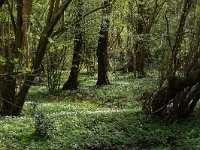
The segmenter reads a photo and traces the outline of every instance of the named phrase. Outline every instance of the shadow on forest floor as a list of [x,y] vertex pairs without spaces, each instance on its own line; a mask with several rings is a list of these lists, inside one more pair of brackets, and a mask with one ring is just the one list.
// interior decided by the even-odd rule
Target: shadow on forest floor
[[150,118],[142,113],[140,102],[136,100],[145,90],[152,89],[158,86],[156,80],[150,77],[142,79],[136,79],[129,75],[122,79],[120,75],[111,78],[112,84],[107,86],[96,88],[94,79],[87,78],[87,76],[82,76],[80,88],[76,91],[66,91],[55,94],[49,94],[44,86],[33,86],[27,100],[39,102],[35,110],[47,117],[42,119],[41,123],[44,127],[44,129],[48,128],[48,120],[52,123],[55,128],[54,130],[48,130],[49,138],[41,138],[34,135],[35,127],[35,117],[31,113],[33,107],[32,102],[26,102],[22,116],[16,118],[8,117],[0,119],[0,149],[70,149],[110,149],[116,150],[125,149],[139,149],[137,150],[146,149],[179,149],[190,150],[200,149],[200,130],[199,126],[200,122],[200,118],[193,118],[189,121],[185,121],[180,123],[177,122],[169,125],[165,124],[157,119]]

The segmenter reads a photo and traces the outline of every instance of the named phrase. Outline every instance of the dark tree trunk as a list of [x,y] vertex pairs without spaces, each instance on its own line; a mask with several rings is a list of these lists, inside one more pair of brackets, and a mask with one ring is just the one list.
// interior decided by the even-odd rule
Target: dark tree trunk
[[[17,13],[16,26],[15,45],[16,46],[12,47],[8,44],[6,45],[12,49],[10,53],[6,53],[4,56],[7,60],[5,65],[3,66],[2,67],[1,71],[3,71],[5,75],[4,76],[4,81],[2,81],[2,98],[3,102],[2,109],[4,115],[13,115],[10,113],[12,108],[16,106],[15,105],[14,103],[16,99],[16,80],[14,76],[13,78],[14,73],[13,72],[14,68],[14,64],[12,62],[14,58],[19,58],[20,60],[20,55],[19,50],[23,49],[22,48],[23,31],[22,29],[23,21],[22,17],[23,1],[21,0],[17,0]],[[7,26],[8,30],[7,34],[11,34],[9,30],[10,30],[9,25]],[[8,49],[7,51],[9,51]],[[14,56],[16,57],[13,57]]]
[[1,29],[0,30],[2,38],[2,47],[0,47],[0,50],[1,54],[6,60],[5,64],[1,64],[0,68],[0,72],[2,76],[0,79],[1,84],[0,87],[0,98],[1,104],[0,108],[2,112],[1,113],[1,114],[6,115],[10,115],[10,111],[14,104],[16,93],[16,80],[14,76],[13,78],[14,73],[13,72],[14,68],[13,59],[15,58],[19,58],[19,49],[22,49],[22,22],[23,24],[22,16],[22,12],[23,2],[20,0],[18,0],[17,3],[17,11],[16,30],[15,41],[12,41],[9,37],[7,41],[6,39],[5,41],[4,36],[10,37],[8,36],[12,35],[12,32],[10,30],[10,23],[3,23],[3,28]]
[[16,116],[20,114],[24,104],[26,95],[27,95],[28,91],[30,88],[35,77],[39,72],[40,70],[40,66],[43,58],[46,51],[46,49],[48,42],[48,36],[49,38],[51,34],[53,30],[53,29],[51,25],[48,26],[47,25],[43,32],[39,41],[39,43],[36,54],[33,67],[34,71],[33,73],[27,75],[23,84],[19,92],[16,97],[13,107],[11,108],[10,115]]
[[0,8],[5,4],[6,0],[1,0],[0,3]]
[[[141,39],[143,37],[139,37],[139,38],[136,42],[135,50],[136,60],[136,71],[138,72],[138,76],[140,77],[144,77],[145,75],[144,68],[145,56],[146,50],[145,46],[144,41],[145,40]],[[138,12],[139,18],[137,22],[136,28],[136,32],[138,36],[141,36],[143,34],[144,28],[144,21],[142,17],[144,14],[144,8],[143,4],[139,4],[138,7]]]
[[[77,89],[78,85],[79,85],[78,76],[80,69],[81,56],[83,43],[83,31],[82,26],[80,22],[79,22],[75,24],[75,34],[74,45],[74,49],[73,56],[72,65],[69,77],[67,81],[63,86],[62,90],[73,90]],[[83,15],[83,11],[82,6],[83,8],[83,2],[82,0],[78,0],[77,5],[78,10],[76,18],[77,20],[81,19]]]
[[148,100],[151,102],[145,103],[149,105],[147,107],[145,104],[145,109],[151,114],[162,117],[164,119],[165,119],[170,122],[176,120],[180,118],[184,118],[190,116],[200,98],[200,71],[199,69],[190,73],[186,76],[181,78],[182,77],[172,77],[172,78],[168,80],[168,85],[158,90],[155,94],[150,96]]
[[58,12],[54,12],[55,14],[56,15],[52,18],[50,20],[46,25],[42,33],[40,38],[35,56],[34,65],[33,63],[32,69],[35,71],[32,73],[27,75],[24,82],[22,87],[21,87],[19,92],[16,96],[14,103],[10,111],[10,115],[17,116],[20,114],[24,104],[26,96],[34,80],[40,69],[40,66],[46,51],[48,42],[48,39],[51,35],[55,26],[59,20],[62,15],[64,11],[68,6],[71,2],[73,0],[66,0],[60,8]]
[[[27,75],[24,82],[22,86],[17,94],[15,93],[16,87],[16,81],[14,77],[13,79],[13,70],[14,68],[12,63],[11,63],[13,58],[20,58],[20,55],[19,50],[22,49],[23,35],[23,20],[22,16],[23,2],[22,0],[17,0],[17,13],[16,24],[12,15],[11,18],[13,25],[15,36],[15,43],[13,47],[12,45],[12,50],[10,53],[11,46],[8,44],[10,46],[8,51],[5,48],[5,42],[3,41],[3,45],[0,49],[1,54],[7,59],[6,64],[2,66],[0,66],[0,73],[2,73],[4,78],[0,77],[0,84],[1,82],[0,89],[0,104],[1,110],[3,114],[8,115],[16,116],[20,114],[24,104],[25,100],[25,98],[30,88],[35,77],[38,73],[41,63],[47,48],[48,40],[52,33],[55,25],[56,25],[64,11],[68,6],[71,2],[73,0],[66,0],[57,12],[53,12],[55,14],[46,25],[41,35],[37,49],[34,62],[31,68],[35,71],[32,73]],[[9,32],[5,32],[9,35],[11,33]],[[4,32],[0,34],[4,36]]]
[[2,66],[1,66],[0,70],[1,74],[3,74],[2,78],[1,76],[0,79],[0,95],[1,101],[0,99],[1,103],[1,114],[4,115],[9,115],[10,111],[10,110],[15,99],[15,94],[16,82],[15,78],[11,76],[12,71],[13,69],[13,65],[10,63],[6,63],[6,65]]
[[12,106],[10,110],[9,115],[16,116],[20,115],[21,112],[24,104],[25,103],[25,99],[28,92],[30,88],[35,77],[34,73],[35,74],[34,72],[32,75],[27,75],[26,79],[25,79],[24,83],[19,92],[16,96]]
[[130,72],[134,72],[135,70],[134,66],[135,68],[135,63],[134,56],[131,56],[131,57],[129,61],[121,70],[121,71]]
[[[106,8],[103,13],[103,17],[99,34],[98,44],[97,51],[98,70],[98,79],[96,84],[99,85],[105,85],[110,84],[107,74],[108,72],[108,34],[110,23],[108,16],[110,12],[109,8]],[[108,1],[103,2],[106,3],[103,5],[105,5],[110,2]]]
[[186,20],[188,16],[190,9],[193,3],[193,0],[185,0],[181,16],[180,15],[180,19],[178,29],[176,33],[176,38],[173,46],[171,52],[172,53],[171,56],[171,62],[169,67],[171,72],[172,72],[172,75],[175,75],[178,68],[176,67],[178,67],[177,58],[178,52],[180,51],[183,38],[184,38],[184,33],[183,35],[185,24],[186,24]]
[[[149,8],[150,11],[147,11],[145,4],[143,0],[140,0],[137,7],[138,11],[137,10],[138,17],[136,21],[136,26],[134,23],[135,18],[133,15],[133,4],[129,3],[130,15],[129,13],[130,19],[129,17],[130,24],[134,25],[135,26],[131,28],[136,28],[136,32],[138,36],[141,36],[136,42],[135,45],[134,54],[133,52],[134,57],[131,56],[131,58],[127,64],[119,70],[129,72],[133,72],[133,71],[138,73],[138,77],[143,77],[145,76],[145,72],[144,70],[145,66],[145,62],[151,63],[150,62],[152,61],[151,57],[151,53],[149,49],[147,44],[145,44],[145,41],[142,36],[144,36],[149,34],[159,13],[166,2],[167,1],[162,1],[164,2],[159,5],[157,5],[158,3],[154,6],[156,7]],[[151,11],[151,9],[153,13],[150,13]]]
[[[178,77],[176,76],[176,72],[180,70],[178,70],[177,57],[179,50],[180,52],[182,42],[183,40],[184,27],[186,23],[186,20],[193,2],[192,0],[185,0],[184,4],[180,18],[178,29],[176,33],[176,37],[172,49],[171,62],[169,67],[170,69],[170,77],[166,86],[160,89],[154,94],[150,97],[149,101],[147,104],[150,106],[145,106],[151,114],[161,117],[169,122],[171,122],[177,120],[181,118],[185,118],[191,115],[196,105],[200,98],[200,72],[199,68],[197,69],[192,68],[194,67],[190,67],[190,70],[185,70],[184,69],[185,73],[183,77]],[[194,47],[195,48],[189,51],[194,51],[198,53],[199,53],[199,51],[197,47],[199,47],[199,34],[197,34],[196,37],[195,43],[193,43]],[[192,58],[188,62],[184,62],[184,63],[189,64],[192,62],[198,63],[199,61],[198,55],[197,58]],[[196,28],[199,28],[198,24]],[[199,33],[199,30],[197,30],[197,33]],[[187,55],[190,56],[190,53]],[[183,65],[184,67],[184,64],[180,64]],[[180,73],[182,72],[181,70]]]
[[[137,72],[139,78],[140,77],[144,77],[145,75],[144,69],[145,65],[145,61],[148,57],[149,50],[146,49],[144,41],[141,36],[144,34],[148,34],[144,32],[145,28],[145,21],[143,17],[145,15],[144,6],[144,5],[141,1],[138,5],[137,9],[138,9],[137,13],[138,15],[138,19],[136,21],[136,33],[138,37],[138,39],[136,41],[134,49],[134,52],[130,58],[129,62],[122,68],[120,69],[121,71],[130,72]],[[132,7],[134,6],[129,6]],[[132,14],[131,16],[133,17]]]
[[161,89],[160,89],[154,97],[153,101],[152,102],[152,111],[155,112],[155,111],[159,112],[157,110],[165,105],[172,99],[177,95],[177,93],[182,91],[186,88],[188,87],[192,87],[198,83],[199,81],[200,83],[200,70],[197,70],[192,72],[185,77],[181,78],[175,77],[171,78],[168,82],[168,86]]

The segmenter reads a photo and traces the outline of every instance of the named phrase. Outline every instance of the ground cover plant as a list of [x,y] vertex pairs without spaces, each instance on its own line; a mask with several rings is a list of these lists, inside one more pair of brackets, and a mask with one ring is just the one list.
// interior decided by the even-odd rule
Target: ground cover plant
[[200,0],[64,0],[0,0],[0,150],[49,149],[67,149],[92,150],[149,149],[190,149],[199,149],[199,133],[200,113],[199,109],[200,91]]
[[[181,122],[176,122],[172,124],[166,124],[156,118],[146,117],[142,110],[141,103],[139,98],[144,91],[147,90],[156,88],[158,82],[150,75],[144,79],[138,79],[130,74],[127,74],[125,79],[123,74],[116,74],[111,77],[112,84],[104,87],[96,87],[92,76],[88,80],[88,76],[84,75],[80,76],[82,81],[81,86],[77,91],[61,93],[54,95],[48,94],[45,86],[41,86],[33,87],[28,97],[28,100],[21,116],[19,117],[6,117],[0,119],[0,149],[53,149],[128,149],[192,149],[199,149],[200,144],[199,139],[200,135],[200,131],[199,127],[200,119],[195,117],[188,121]],[[34,110],[33,109],[35,101],[37,104],[34,115],[30,112]],[[42,92],[36,95],[38,87],[40,87]],[[37,128],[42,134],[35,134]],[[123,103],[123,105],[119,105],[119,101]],[[41,119],[38,125],[37,119]],[[43,114],[39,117],[37,113]],[[150,84],[145,84],[146,81]]]

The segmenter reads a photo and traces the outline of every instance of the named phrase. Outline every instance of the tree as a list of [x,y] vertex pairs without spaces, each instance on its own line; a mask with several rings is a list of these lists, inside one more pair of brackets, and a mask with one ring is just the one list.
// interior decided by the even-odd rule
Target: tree
[[23,65],[26,67],[29,67],[30,63],[30,57],[29,42],[27,41],[29,41],[28,37],[29,39],[28,35],[30,23],[30,16],[32,12],[31,13],[32,9],[32,0],[23,0],[23,4],[22,15],[23,23],[22,27],[23,31],[23,36],[22,45],[24,53],[25,53],[24,60],[26,60]]
[[[154,24],[159,14],[163,7],[166,2],[166,0],[160,1],[162,2],[156,1],[152,4],[151,1],[147,1],[141,0],[143,1],[138,1],[136,5],[137,11],[136,9],[137,17],[135,17],[134,12],[134,5],[132,1],[129,1],[129,7],[128,5],[129,13],[126,20],[127,20],[127,25],[128,31],[130,31],[132,35],[132,36],[136,36],[136,40],[134,42],[133,47],[132,54],[129,61],[124,67],[120,69],[129,72],[137,72],[139,78],[140,77],[144,77],[146,73],[144,72],[145,64],[146,60],[150,60],[151,54],[148,44],[148,37],[150,34]],[[130,43],[130,38],[127,38],[127,43],[131,44]]]
[[[39,72],[40,66],[47,48],[49,38],[54,30],[54,28],[65,10],[68,7],[72,0],[68,0],[64,1],[62,5],[60,6],[58,10],[54,9],[56,4],[57,3],[53,0],[50,1],[50,6],[48,10],[48,14],[45,27],[44,28],[40,36],[35,56],[33,63],[31,67],[32,72],[26,74],[25,80],[22,86],[19,90],[19,92],[15,94],[15,92],[13,91],[16,87],[15,80],[13,79],[14,80],[12,84],[9,82],[12,80],[4,80],[9,83],[4,83],[4,89],[10,92],[9,93],[9,94],[2,98],[4,102],[6,102],[10,104],[9,108],[7,107],[6,109],[6,107],[2,109],[4,114],[8,115],[12,115],[14,116],[19,115],[23,107],[25,100],[25,98],[32,84],[34,79]],[[23,2],[22,0],[18,0],[17,3],[17,13],[16,26],[15,28],[15,24],[13,23],[16,42],[15,40],[15,56],[19,58],[19,55],[18,50],[22,48],[23,34],[22,28],[23,22],[23,17],[22,12],[23,6]],[[10,75],[14,72],[12,66],[8,67],[7,66],[11,63],[7,62],[5,63],[7,64],[2,67],[6,67],[6,76],[8,76],[8,78],[14,78]],[[15,16],[11,15],[12,22],[13,21],[14,22],[13,17]],[[6,105],[2,105],[3,108]]]
[[145,37],[141,37],[144,31],[145,26],[144,17],[142,16],[147,15],[143,12],[145,12],[144,7],[143,1],[140,1],[138,5],[138,14],[139,16],[137,20],[136,27],[136,32],[139,37],[139,39],[137,39],[135,46],[135,55],[136,61],[135,61],[136,63],[135,68],[136,66],[136,71],[137,71],[140,77],[144,77],[145,76],[144,67],[145,57],[145,53],[147,53],[146,45],[144,43],[144,39],[141,39]]
[[199,37],[200,30],[199,29],[199,19],[196,23],[196,32],[194,37],[190,46],[186,47],[189,49],[186,56],[182,60],[178,57],[178,53],[180,55],[183,40],[183,36],[185,31],[186,22],[188,18],[188,15],[194,3],[194,0],[185,0],[184,3],[179,22],[178,27],[171,51],[169,66],[169,70],[165,70],[168,77],[167,84],[159,89],[154,93],[150,94],[144,104],[144,109],[149,113],[153,115],[159,116],[163,119],[168,120],[166,121],[171,122],[181,118],[184,118],[190,116],[200,98],[200,92],[199,94],[200,86],[199,87],[200,80],[200,74],[199,65],[194,63],[199,61],[199,48],[200,44]]
[[[23,29],[29,25],[31,9],[29,12],[27,8],[31,8],[31,4],[25,5],[25,1],[23,4],[23,0],[19,0],[15,3],[9,3],[11,1],[6,1],[8,8],[12,25],[12,29],[8,24],[6,31],[7,35],[14,34],[14,41],[11,37],[8,45],[9,51],[6,50],[4,45],[1,51],[2,53],[1,62],[3,62],[0,67],[1,78],[0,79],[0,83],[2,83],[0,86],[1,110],[1,114],[7,115],[11,115],[15,116],[19,115],[24,105],[26,96],[36,76],[39,76],[41,68],[40,67],[45,54],[48,48],[50,42],[52,38],[57,38],[69,28],[69,26],[73,26],[74,22],[67,20],[72,23],[68,25],[62,22],[60,28],[57,24],[63,15],[65,10],[67,9],[72,0],[68,0],[60,2],[60,0],[50,0],[49,3],[44,3],[49,5],[48,10],[46,14],[47,14],[46,20],[41,25],[39,21],[36,21],[40,28],[38,34],[39,38],[37,42],[33,42],[37,44],[32,57],[31,64],[27,63],[30,68],[28,66],[28,71],[25,72],[25,66],[20,64],[20,60],[24,58],[29,58],[23,52],[25,47],[30,43],[26,37],[23,36],[27,33],[27,29]],[[82,16],[85,17],[95,12],[108,6],[109,5],[105,5],[90,11]],[[22,76],[23,80],[22,86],[18,87],[18,81],[16,80],[18,76]],[[23,16],[23,12],[27,12],[28,18]],[[76,19],[75,23],[77,23],[83,19],[81,18],[77,20]],[[12,7],[13,4],[16,4],[17,7]],[[4,37],[4,31],[0,34]],[[20,68],[16,67],[16,66],[20,65]],[[17,15],[15,17],[15,10]],[[54,31],[56,25],[57,29]],[[5,44],[4,40],[2,43]]]
[[[96,56],[97,54],[98,66],[98,76],[97,85],[105,85],[110,83],[107,75],[108,69],[108,35],[110,23],[109,17],[108,19],[111,9],[111,7],[109,7],[103,10],[101,26],[99,34],[98,44],[97,51]],[[111,2],[109,0],[105,0],[104,3],[105,6]]]
[[[77,89],[78,85],[79,85],[78,76],[80,69],[81,58],[83,47],[83,30],[82,26],[83,26],[81,22],[77,22],[76,24],[75,22],[75,32],[74,43],[74,47],[73,56],[72,65],[69,77],[67,81],[63,86],[62,90],[73,90]],[[82,0],[78,0],[76,6],[76,20],[82,19],[83,15],[83,6],[84,4]]]
[[[10,114],[10,110],[13,106],[13,103],[15,99],[16,91],[16,80],[14,76],[13,78],[14,70],[14,65],[13,61],[17,59],[20,59],[20,51],[23,47],[22,46],[23,36],[23,32],[22,28],[23,24],[22,12],[23,6],[23,0],[19,0],[15,3],[17,3],[16,12],[17,10],[17,16],[15,21],[14,18],[13,13],[12,11],[9,2],[8,5],[9,10],[11,17],[12,25],[14,30],[15,40],[11,40],[9,36],[9,34],[10,34],[14,33],[11,30],[11,26],[9,22],[3,23],[8,26],[4,26],[3,30],[5,31],[5,35],[6,39],[4,39],[2,43],[5,43],[5,46],[3,46],[1,50],[2,54],[2,55],[5,60],[4,64],[1,64],[0,69],[0,73],[4,75],[0,79],[1,84],[0,86],[1,92],[0,96],[1,100],[1,110],[4,115],[6,115]],[[6,40],[10,41],[6,43],[5,42],[5,41]],[[4,36],[3,33],[2,36]]]

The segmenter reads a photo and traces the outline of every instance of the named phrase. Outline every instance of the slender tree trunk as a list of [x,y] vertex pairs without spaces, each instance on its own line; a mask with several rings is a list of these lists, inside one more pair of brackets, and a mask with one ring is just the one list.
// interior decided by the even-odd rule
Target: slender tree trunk
[[[179,22],[179,24],[178,29],[176,33],[176,37],[175,42],[172,48],[172,53],[171,57],[172,59],[170,68],[172,69],[170,70],[172,74],[170,81],[169,79],[169,84],[167,87],[160,90],[159,91],[156,95],[152,104],[154,112],[155,111],[160,108],[167,104],[169,101],[171,99],[176,96],[177,92],[180,92],[184,87],[181,83],[180,85],[180,80],[179,83],[176,77],[175,78],[175,74],[177,67],[176,61],[177,57],[177,54],[181,47],[181,45],[183,37],[184,28],[186,21],[190,8],[192,0],[185,0],[184,6],[182,11],[181,18]],[[190,75],[189,77],[185,79],[188,83],[192,81],[188,81],[193,79],[193,75]],[[192,79],[187,79],[190,77]],[[196,80],[197,80],[198,83],[198,77]],[[159,110],[162,111],[162,110],[163,109]],[[187,84],[186,82],[185,84]],[[163,99],[164,97],[164,101]],[[196,82],[195,83],[196,85]]]
[[[109,21],[108,16],[110,12],[110,8],[106,8],[103,12],[101,27],[100,29],[98,43],[97,51],[98,69],[98,79],[96,84],[99,85],[105,85],[110,84],[107,74],[108,72],[108,35],[110,24],[110,19]],[[107,1],[104,1],[104,5],[105,5],[110,2],[108,1],[110,0],[105,0]]]
[[[136,42],[135,50],[136,60],[136,71],[138,72],[138,76],[140,77],[144,77],[145,75],[144,69],[145,57],[146,50],[145,46],[144,41],[145,40],[141,39],[143,37],[139,37],[139,38]],[[143,4],[138,4],[138,12],[139,18],[137,22],[136,28],[136,32],[138,36],[141,36],[143,34],[144,30],[144,21],[142,17],[144,13],[144,8]]]
[[23,56],[25,60],[25,65],[22,66],[29,67],[30,65],[30,53],[28,39],[29,41],[28,36],[29,38],[28,33],[30,21],[30,17],[32,8],[32,0],[23,0],[24,6],[22,12],[23,10],[23,28],[22,26],[23,32],[23,38],[22,45],[23,49],[25,52],[25,56]]
[[[162,3],[158,5],[157,1],[155,1],[155,7],[152,7],[152,14],[149,13],[151,12],[146,12],[146,7],[149,8],[147,7],[149,6],[144,6],[143,0],[139,0],[141,1],[138,1],[137,10],[138,18],[136,19],[134,18],[133,5],[133,4],[130,0],[129,3],[129,11],[130,11],[128,16],[129,18],[129,23],[131,24],[131,28],[136,28],[136,33],[139,37],[135,44],[135,50],[134,48],[133,58],[131,55],[131,58],[127,64],[119,70],[130,72],[136,71],[138,73],[138,77],[144,77],[145,75],[144,69],[146,60],[148,60],[148,62],[151,62],[151,55],[150,51],[145,43],[144,39],[141,39],[145,37],[141,37],[139,36],[144,36],[150,33],[151,29],[153,26],[156,19],[163,7],[166,2],[166,0],[162,0],[164,1]],[[131,34],[136,34],[134,33],[133,33],[133,29]],[[134,66],[135,68],[132,67]]]
[[138,74],[138,77],[144,77],[145,75],[144,69],[145,65],[146,56],[147,52],[147,48],[146,50],[145,45],[141,36],[148,33],[145,32],[145,21],[143,17],[145,14],[146,16],[144,9],[144,4],[141,2],[140,1],[137,7],[137,10],[138,18],[135,20],[133,13],[133,3],[131,2],[129,2],[129,12],[130,10],[129,17],[130,23],[131,25],[130,30],[133,34],[133,28],[136,28],[135,34],[138,36],[138,40],[137,38],[134,48],[134,51],[131,57],[130,58],[129,62],[122,68],[120,70],[128,72],[133,72]]
[[172,72],[172,75],[175,76],[178,65],[177,62],[177,55],[180,50],[182,42],[184,35],[183,33],[186,22],[186,20],[188,16],[190,9],[193,3],[193,0],[185,0],[181,16],[179,23],[178,29],[176,33],[176,38],[173,46],[171,52],[171,62],[169,67],[171,72]]
[[22,50],[23,33],[23,0],[17,0],[17,13],[16,26],[17,32],[16,30],[15,45],[16,45],[15,50],[15,57],[17,58],[21,58],[22,60],[22,53],[21,55],[20,50]]
[[[15,100],[16,90],[16,79],[11,75],[13,75],[14,65],[12,61],[16,58],[19,58],[19,51],[22,47],[22,43],[23,35],[22,26],[23,22],[22,15],[23,2],[22,0],[18,0],[17,3],[17,11],[16,28],[15,41],[11,41],[8,39],[9,42],[5,43],[3,40],[4,45],[2,50],[1,48],[2,54],[2,55],[6,60],[5,64],[1,66],[0,67],[0,73],[2,74],[3,78],[0,79],[1,85],[1,93],[0,97],[2,102],[1,108],[2,114],[7,115],[11,114],[10,113],[10,110],[12,107]],[[7,24],[3,29],[4,35],[5,35],[7,39],[12,33],[10,30],[10,25],[9,20]],[[13,48],[10,44],[14,42],[15,43]]]
[[32,69],[35,71],[32,73],[27,75],[23,84],[19,92],[16,96],[15,100],[10,111],[10,115],[17,116],[20,114],[24,104],[26,96],[33,82],[33,81],[38,73],[39,69],[40,71],[40,66],[46,51],[48,42],[48,39],[51,35],[53,31],[55,26],[60,19],[60,18],[67,7],[68,7],[72,0],[66,0],[59,9],[58,12],[54,12],[53,14],[49,15],[47,16],[49,16],[47,20],[46,25],[41,35],[38,45],[35,57],[34,63],[32,67]]
[[[73,56],[72,65],[69,77],[67,81],[63,86],[62,90],[73,90],[77,89],[78,85],[79,85],[78,76],[80,69],[81,55],[83,48],[83,30],[81,22],[79,22],[75,24],[75,32],[74,47]],[[83,15],[83,7],[82,9],[84,2],[83,4],[83,0],[78,0],[77,5],[78,13],[77,11],[76,20],[77,20],[81,19]]]

